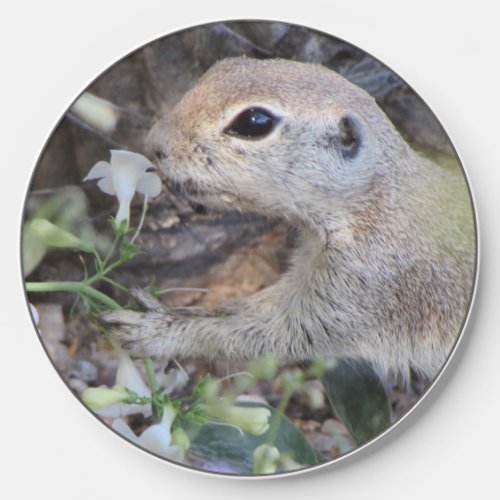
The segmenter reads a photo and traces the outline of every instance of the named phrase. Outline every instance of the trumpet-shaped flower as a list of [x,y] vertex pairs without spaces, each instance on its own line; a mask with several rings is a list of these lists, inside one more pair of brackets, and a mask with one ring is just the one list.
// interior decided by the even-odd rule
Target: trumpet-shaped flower
[[134,392],[139,396],[143,397],[144,396],[148,397],[151,395],[151,391],[144,381],[138,369],[126,351],[119,346],[115,346],[115,350],[117,350],[119,360],[116,375],[116,384],[125,387]]
[[181,446],[171,444],[172,439],[171,426],[175,417],[175,412],[171,406],[165,406],[162,419],[160,423],[152,425],[142,432],[140,436],[136,436],[123,419],[118,418],[113,421],[112,426],[114,430],[133,443],[141,447],[165,458],[178,462],[183,462],[185,454],[184,450]]
[[92,168],[84,180],[100,179],[97,184],[102,191],[107,194],[116,196],[119,203],[119,207],[116,216],[116,222],[118,226],[124,219],[128,222],[130,215],[130,204],[134,194],[136,191],[142,194],[146,197],[156,197],[161,191],[161,182],[159,177],[154,173],[147,170],[155,168],[148,159],[137,153],[120,150],[111,150],[111,157],[110,162],[102,161],[97,162]]
[[261,406],[237,406],[225,404],[208,404],[206,405],[201,405],[208,415],[216,418],[216,419],[238,427],[244,431],[254,435],[260,435],[265,433],[269,428],[269,420],[271,413],[269,409]]
[[[114,347],[118,354],[118,366],[115,379],[116,385],[112,388],[101,387],[85,389],[82,394],[82,399],[86,405],[95,410],[98,415],[108,417],[121,417],[137,413],[141,413],[147,416],[151,415],[151,408],[149,404],[144,405],[136,404],[128,404],[124,403],[128,398],[128,392],[126,397],[120,398],[119,394],[115,393],[115,401],[112,394],[106,395],[104,390],[112,391],[118,388],[125,388],[135,393],[140,397],[151,397],[151,391],[144,381],[138,369],[128,354],[118,344],[113,343]],[[100,404],[92,406],[88,403],[93,401],[95,397],[104,404]],[[108,403],[104,403],[107,399]]]

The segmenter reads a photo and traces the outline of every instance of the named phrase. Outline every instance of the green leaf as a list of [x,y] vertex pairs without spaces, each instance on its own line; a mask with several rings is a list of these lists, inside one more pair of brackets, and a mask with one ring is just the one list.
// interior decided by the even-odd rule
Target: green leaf
[[46,219],[37,217],[33,219],[28,223],[31,231],[48,247],[61,248],[79,248],[82,244],[80,238],[60,227]]
[[120,249],[120,260],[125,261],[131,260],[141,250],[139,246],[127,241],[123,243],[122,247]]
[[22,261],[23,273],[25,277],[30,275],[42,261],[47,252],[48,249],[46,245],[32,229],[29,224],[24,224],[22,238]]
[[[191,442],[190,455],[206,463],[208,468],[212,467],[218,470],[221,468],[232,471],[236,474],[252,474],[253,460],[253,451],[259,446],[267,442],[269,432],[256,436],[243,432],[232,426],[211,424],[204,424]],[[256,407],[268,408],[271,412],[270,421],[274,418],[280,419],[279,426],[275,441],[272,445],[276,446],[282,454],[289,455],[294,461],[306,466],[316,464],[319,460],[313,448],[305,436],[285,415],[281,415],[277,410],[267,405],[247,402],[238,402],[237,406]]]
[[344,359],[337,359],[334,367],[327,369],[322,376],[322,381],[327,395],[337,415],[346,426],[355,442],[359,445],[364,443],[385,430],[390,426],[390,406],[382,383],[370,364],[364,360]]

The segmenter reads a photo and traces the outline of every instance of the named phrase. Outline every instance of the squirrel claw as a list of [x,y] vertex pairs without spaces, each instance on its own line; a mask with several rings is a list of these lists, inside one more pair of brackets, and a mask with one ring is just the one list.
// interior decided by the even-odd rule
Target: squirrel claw
[[142,306],[146,311],[157,312],[165,312],[166,308],[158,299],[145,290],[139,287],[135,287],[130,290],[131,294],[138,304]]
[[107,311],[100,314],[98,319],[101,324],[110,329],[111,333],[123,344],[129,343],[137,340],[139,331],[144,322],[144,314],[128,310],[120,310],[116,311]]
[[99,322],[110,330],[110,332],[130,355],[136,358],[153,357],[158,350],[158,345],[162,343],[162,338],[171,322],[171,318],[166,307],[145,291],[137,289],[134,289],[132,293],[134,297],[146,311],[121,310],[107,311],[100,314],[98,318]]

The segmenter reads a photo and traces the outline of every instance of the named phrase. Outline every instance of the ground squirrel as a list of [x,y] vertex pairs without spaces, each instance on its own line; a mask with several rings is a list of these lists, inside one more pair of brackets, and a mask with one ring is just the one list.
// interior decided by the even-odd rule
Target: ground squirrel
[[234,301],[213,310],[198,310],[187,313],[172,312],[144,292],[135,293],[145,312],[119,311],[103,313],[102,319],[137,357],[178,358],[193,356],[248,359],[271,354],[288,361],[340,356],[365,358],[381,369],[406,375],[412,369],[432,378],[442,367],[457,337],[469,307],[475,273],[475,228],[470,196],[463,173],[443,169],[413,151],[370,95],[334,72],[319,65],[275,59],[228,58],[214,65],[182,99],[167,117],[155,124],[148,141],[162,171],[185,190],[190,198],[210,208],[238,210],[279,216],[300,229],[301,237],[291,259],[290,268],[277,283],[245,299]]

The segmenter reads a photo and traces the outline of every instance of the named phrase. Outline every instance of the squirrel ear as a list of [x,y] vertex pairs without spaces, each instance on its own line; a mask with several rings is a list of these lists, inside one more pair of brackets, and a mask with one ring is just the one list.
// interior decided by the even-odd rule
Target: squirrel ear
[[338,129],[334,139],[335,145],[338,151],[344,159],[353,159],[358,153],[362,144],[362,130],[358,119],[351,114],[347,114],[340,118],[337,125]]

